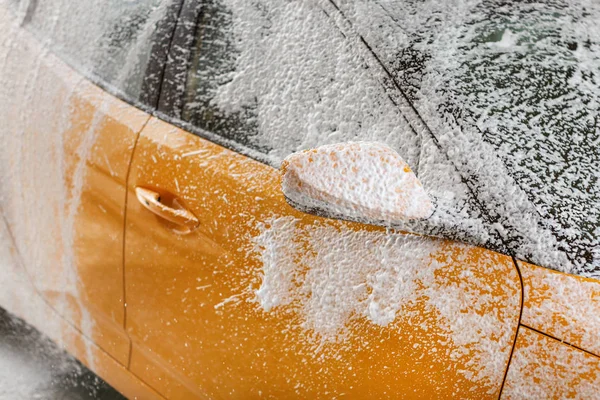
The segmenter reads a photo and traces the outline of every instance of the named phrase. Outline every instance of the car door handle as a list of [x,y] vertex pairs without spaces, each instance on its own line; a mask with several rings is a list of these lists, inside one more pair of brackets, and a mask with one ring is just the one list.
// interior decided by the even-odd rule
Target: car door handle
[[199,222],[195,215],[181,205],[176,199],[172,202],[175,207],[171,207],[161,202],[161,197],[159,193],[149,189],[141,187],[136,187],[135,190],[138,201],[147,209],[159,217],[177,225],[176,232],[181,233],[189,233],[199,225]]

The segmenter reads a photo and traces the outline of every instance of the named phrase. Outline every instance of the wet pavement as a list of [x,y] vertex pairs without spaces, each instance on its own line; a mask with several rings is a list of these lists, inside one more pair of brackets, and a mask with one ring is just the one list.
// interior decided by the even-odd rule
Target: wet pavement
[[0,309],[0,400],[32,400],[36,399],[47,400],[124,400],[121,395],[75,360],[38,332]]

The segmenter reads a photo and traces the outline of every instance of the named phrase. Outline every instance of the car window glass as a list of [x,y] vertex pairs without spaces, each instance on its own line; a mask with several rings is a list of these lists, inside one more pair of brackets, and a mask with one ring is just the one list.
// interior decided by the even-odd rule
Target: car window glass
[[88,0],[72,1],[38,0],[30,25],[42,40],[50,43],[51,48],[62,56],[68,62],[86,75],[97,77],[104,84],[114,89],[130,99],[137,100],[140,96],[144,75],[147,68],[152,46],[153,33],[165,12],[166,8],[162,0],[145,0],[141,1],[111,0],[100,2]]
[[18,9],[19,4],[23,1],[21,0],[8,0],[8,4],[14,9]]
[[354,0],[335,0],[339,9],[387,66],[390,73],[439,140],[488,213],[496,219],[498,229],[516,257],[539,265],[586,276],[600,278],[600,133],[598,115],[600,100],[600,47],[598,21],[600,17],[600,3],[591,1],[553,1],[531,2],[496,0],[477,2]]
[[356,53],[351,44],[323,11],[314,5],[298,2],[263,1],[253,2],[218,0],[203,1],[192,50],[181,110],[175,110],[175,116],[200,128],[265,154],[275,166],[292,152],[329,143],[357,140],[375,140],[384,142],[397,150],[415,168],[419,150],[418,138],[386,93],[382,84],[373,76],[364,62]]
[[5,0],[4,2],[0,0],[0,5],[8,4],[8,10],[10,11],[16,16],[18,20],[21,20],[25,12],[25,8],[27,8],[27,5],[28,1],[24,0]]

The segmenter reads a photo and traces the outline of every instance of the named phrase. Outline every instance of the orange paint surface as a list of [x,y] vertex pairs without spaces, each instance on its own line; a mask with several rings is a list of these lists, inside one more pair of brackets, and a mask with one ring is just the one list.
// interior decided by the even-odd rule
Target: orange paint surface
[[[329,220],[301,213],[287,205],[279,187],[280,176],[278,171],[153,118],[144,130],[138,142],[130,175],[126,235],[126,263],[127,331],[133,342],[131,370],[167,398],[315,398],[347,396],[351,398],[497,398],[515,333],[519,311],[520,287],[516,270],[510,258],[485,250],[446,241],[413,237],[436,248],[424,268],[436,268],[432,278],[436,286],[448,293],[448,301],[457,301],[455,320],[464,322],[458,332],[451,332],[450,322],[427,298],[433,294],[417,282],[415,292],[401,305],[393,322],[383,327],[358,316],[352,319],[340,340],[319,340],[318,334],[302,327],[303,316],[293,304],[266,311],[257,303],[256,292],[263,276],[263,265],[253,243],[261,233],[261,224],[274,216],[296,219],[300,227],[294,240],[309,240],[312,226],[339,231],[340,236],[369,235],[377,240],[386,236],[384,229],[353,223]],[[200,226],[186,236],[174,232],[174,224],[153,214],[135,199],[135,187],[150,188],[165,197],[174,197],[198,218]],[[490,331],[477,333],[472,318]],[[474,331],[475,340],[464,342],[463,333]],[[472,361],[491,363],[488,370]],[[478,346],[481,341],[490,345],[488,349]]]
[[600,356],[600,281],[551,270],[523,262],[519,262],[524,286],[524,305],[522,319],[523,324]]
[[520,327],[515,349],[502,394],[502,399],[586,399],[597,398],[600,391],[600,358],[599,358],[549,337],[536,332],[524,327]]

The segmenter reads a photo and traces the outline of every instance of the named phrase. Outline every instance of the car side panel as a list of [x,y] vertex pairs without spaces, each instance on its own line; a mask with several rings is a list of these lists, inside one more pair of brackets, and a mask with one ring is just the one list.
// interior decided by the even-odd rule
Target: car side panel
[[588,399],[597,398],[600,391],[600,358],[540,333],[525,327],[520,327],[514,352],[502,394],[502,399]]
[[[0,265],[2,269],[0,276],[0,305],[14,316],[25,320],[74,356],[129,399],[158,400],[163,398],[145,384],[137,377],[130,373],[125,367],[76,329],[56,312],[33,286],[29,277],[23,265],[21,257],[12,238],[4,219],[0,219]],[[24,297],[28,301],[21,301]]]
[[600,356],[600,281],[593,279],[563,273],[523,262],[519,262],[519,267],[523,278],[524,290],[524,303],[522,320],[523,324],[561,340]]
[[[0,168],[2,197],[0,205],[28,273],[37,289],[55,310],[124,366],[128,363],[129,341],[123,329],[124,317],[122,255],[126,176],[135,141],[148,115],[117,99],[91,84],[53,55],[27,32],[14,25],[6,10],[0,10],[0,25],[11,32],[2,45],[0,119],[4,125],[1,137]],[[29,301],[25,295],[20,301]]]
[[[128,202],[126,230],[126,266],[127,330],[133,341],[131,370],[167,398],[332,398],[344,395],[350,398],[497,398],[516,334],[521,298],[519,277],[511,258],[483,249],[442,240],[391,232],[375,227],[317,217],[298,212],[287,204],[279,188],[279,171],[153,118],[143,130],[135,150],[128,186],[130,200],[135,198],[135,187],[140,186],[160,192],[166,200],[172,194],[201,220],[199,228],[186,236],[173,232],[174,225],[158,218],[133,199]],[[391,300],[372,283],[378,279],[399,295]],[[290,284],[278,301],[265,285],[283,285]],[[405,260],[422,251],[427,251],[418,267]],[[393,310],[381,320],[384,305]]]

